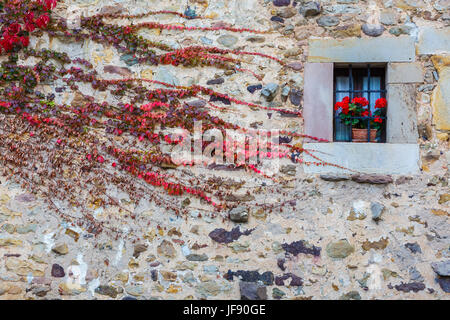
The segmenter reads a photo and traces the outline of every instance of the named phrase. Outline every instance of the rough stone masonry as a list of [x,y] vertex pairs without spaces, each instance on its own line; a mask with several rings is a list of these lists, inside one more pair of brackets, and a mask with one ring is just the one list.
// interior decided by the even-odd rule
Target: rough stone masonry
[[[121,189],[108,191],[124,208],[146,219],[150,224],[137,224],[116,206],[93,207],[96,219],[109,220],[122,232],[115,237],[104,234],[95,237],[82,228],[69,225],[38,195],[31,194],[12,179],[0,178],[0,299],[372,299],[450,299],[449,169],[450,97],[450,0],[326,0],[321,1],[283,0],[190,0],[189,4],[197,13],[210,17],[211,21],[188,21],[167,14],[150,18],[159,22],[193,25],[221,23],[243,28],[272,29],[271,33],[260,35],[220,31],[187,33],[174,30],[142,30],[142,36],[157,40],[175,48],[191,45],[201,45],[261,52],[284,59],[291,69],[256,57],[244,58],[258,66],[264,77],[260,82],[247,73],[234,73],[211,68],[187,69],[164,66],[153,67],[127,64],[113,49],[85,40],[84,45],[66,43],[46,37],[31,40],[32,46],[57,50],[88,59],[105,78],[136,76],[181,85],[201,84],[231,95],[268,106],[284,106],[302,109],[304,83],[303,70],[308,58],[308,39],[362,39],[410,37],[414,40],[416,62],[423,74],[422,82],[414,86],[420,154],[420,172],[414,175],[390,176],[376,175],[306,174],[301,166],[284,163],[279,174],[287,183],[283,189],[247,172],[216,169],[213,174],[226,180],[236,193],[236,206],[224,220],[191,205],[189,217],[177,217],[143,198],[136,204]],[[65,0],[58,5],[55,13],[64,16],[71,5],[77,5],[85,16],[102,11],[137,15],[152,10],[186,11],[186,1],[132,0]],[[302,120],[277,114],[235,108],[226,118],[240,125],[303,131]],[[60,93],[56,98],[58,103],[68,103],[75,98],[69,93]],[[274,204],[278,209],[268,210],[256,204]],[[71,207],[59,204],[60,210],[70,213]],[[88,92],[101,100],[101,93]],[[252,195],[254,189],[263,191]]]

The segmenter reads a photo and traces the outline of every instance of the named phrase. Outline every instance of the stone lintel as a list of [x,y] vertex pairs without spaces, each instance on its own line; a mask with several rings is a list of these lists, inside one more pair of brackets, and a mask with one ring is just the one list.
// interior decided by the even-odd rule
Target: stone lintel
[[414,40],[408,36],[402,36],[400,37],[395,37],[361,38],[333,39],[321,39],[315,38],[309,40],[309,53],[308,62],[329,62],[358,63],[389,62],[415,62],[415,47]]

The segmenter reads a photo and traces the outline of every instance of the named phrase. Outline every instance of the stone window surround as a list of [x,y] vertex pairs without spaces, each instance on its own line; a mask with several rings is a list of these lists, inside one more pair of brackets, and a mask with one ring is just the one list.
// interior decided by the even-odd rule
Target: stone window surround
[[[423,72],[420,64],[415,61],[416,52],[413,39],[407,36],[398,38],[384,37],[370,39],[366,38],[354,38],[341,40],[329,39],[309,39],[309,56],[305,68],[304,105],[303,109],[305,134],[333,142],[333,74],[335,64],[350,63],[356,64],[379,63],[387,64],[386,87],[388,101],[386,143],[350,143],[340,142],[318,143],[310,142],[305,144],[305,148],[320,151],[320,158],[326,161],[338,164],[350,169],[365,173],[392,174],[409,174],[418,172],[420,158],[419,153],[417,123],[416,98],[416,84],[423,82]],[[304,170],[308,173],[348,173],[348,171],[328,166],[305,166]],[[305,155],[304,161],[315,161],[312,157]]]

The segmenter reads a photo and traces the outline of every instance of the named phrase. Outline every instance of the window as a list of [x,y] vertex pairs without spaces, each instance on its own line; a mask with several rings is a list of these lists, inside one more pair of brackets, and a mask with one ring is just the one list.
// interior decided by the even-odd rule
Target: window
[[[416,60],[415,43],[412,37],[394,37],[330,39],[310,38],[308,42],[308,56],[304,71],[303,114],[303,131],[305,135],[323,139],[319,141],[305,138],[304,148],[315,151],[320,158],[327,162],[341,165],[346,168],[369,174],[412,174],[420,171],[420,149],[418,144],[417,117],[417,85],[424,83],[422,62]],[[377,98],[386,98],[388,103],[386,110],[384,128],[380,128],[379,141],[384,143],[351,143],[348,132],[345,136],[344,130],[336,126],[334,107],[336,100],[351,95],[366,97],[372,107]],[[304,164],[303,168],[306,173],[320,174],[349,173],[347,170],[332,166],[312,166]],[[316,160],[306,153],[302,156],[305,162]]]
[[[385,69],[385,65],[354,65],[350,64],[346,65],[335,64],[334,69],[334,101],[333,106],[339,101],[348,96],[351,100],[356,97],[364,97],[369,101],[370,115],[365,117],[357,116],[352,116],[350,119],[354,121],[360,120],[367,129],[367,142],[370,142],[370,132],[376,132],[376,142],[386,142],[386,109],[382,110],[381,118],[383,121],[379,129],[374,128],[374,121],[375,103],[378,98],[386,98]],[[333,139],[337,142],[352,142],[352,125],[343,123],[339,115],[340,111],[334,111],[334,122]]]

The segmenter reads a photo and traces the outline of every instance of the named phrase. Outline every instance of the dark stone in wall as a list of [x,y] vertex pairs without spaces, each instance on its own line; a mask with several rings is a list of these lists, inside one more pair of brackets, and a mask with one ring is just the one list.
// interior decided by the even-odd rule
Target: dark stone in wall
[[270,102],[271,101],[273,100],[277,93],[279,86],[277,83],[267,83],[263,88],[261,92],[261,95],[265,97],[266,100]]
[[125,62],[127,66],[132,66],[139,63],[138,59],[135,56],[131,54],[125,54],[120,57],[120,60]]
[[300,253],[309,254],[316,256],[320,256],[321,252],[321,248],[319,247],[309,245],[306,241],[300,240],[301,241],[296,241],[289,244],[286,243],[282,244],[282,247],[286,252],[296,256]]
[[277,300],[279,300],[283,298],[286,294],[286,293],[278,288],[277,289],[276,287],[272,289],[272,297]]
[[420,137],[425,140],[429,140],[432,136],[432,129],[430,125],[426,123],[421,123],[418,125],[418,129],[419,135]]
[[39,297],[43,297],[51,290],[50,286],[37,286],[39,287],[35,287],[32,289],[32,293]]
[[269,20],[278,22],[283,23],[284,23],[284,19],[281,19],[283,18],[276,16],[274,16]]
[[406,176],[400,176],[402,177],[398,177],[395,182],[396,185],[400,185],[406,183],[414,178]]
[[278,16],[282,18],[288,19],[296,15],[298,11],[291,7],[286,7],[288,8],[283,8],[278,10],[276,14]]
[[325,175],[320,175],[320,177],[322,180],[334,182],[345,181],[350,179],[350,177],[345,175],[334,175],[329,174]]
[[206,105],[206,101],[202,100],[193,100],[195,101],[190,101],[186,103],[187,105],[192,107],[201,108],[205,106]]
[[293,139],[292,137],[284,136],[280,136],[280,143],[291,143],[292,139]]
[[289,286],[302,286],[303,284],[303,280],[299,277],[292,273],[287,273],[282,276],[276,277],[275,280],[275,284],[279,286],[285,286],[284,281],[290,278],[291,278],[291,283],[290,281]]
[[215,85],[224,83],[226,81],[222,78],[216,78],[218,79],[214,79],[207,81],[207,85]]
[[186,256],[186,259],[190,261],[206,261],[208,260],[208,256],[205,254],[190,254]]
[[395,35],[395,36],[399,36],[405,34],[409,34],[412,30],[413,29],[409,26],[403,25],[402,26],[398,26],[392,27],[389,31],[389,33]]
[[384,31],[385,29],[382,25],[378,24],[376,25],[368,24],[364,24],[362,27],[362,31],[367,35],[373,37],[377,37],[381,35]]
[[273,4],[276,6],[280,7],[281,6],[288,6],[290,4],[291,0],[273,0]]
[[261,281],[266,285],[272,285],[274,282],[274,276],[272,272],[268,271],[265,272],[261,274],[257,271],[251,271],[239,270],[234,272],[230,270],[228,270],[228,272],[223,277],[229,281],[233,281],[235,276],[239,277],[242,281],[249,282],[254,282]]
[[450,293],[450,277],[440,277],[436,278],[436,281],[440,286],[444,292],[449,293]]
[[299,71],[303,69],[303,64],[301,62],[295,61],[293,62],[292,62],[286,65],[290,68],[296,71]]
[[226,105],[230,105],[231,104],[230,100],[224,97],[221,97],[213,95],[211,96],[209,101],[212,102],[217,102],[217,101],[221,102]]
[[361,296],[360,295],[357,291],[351,291],[343,295],[338,299],[340,300],[361,300]]
[[114,288],[110,286],[106,285],[101,285],[95,289],[95,292],[101,295],[105,295],[110,297],[112,298],[116,298],[118,294],[118,291]]
[[61,278],[65,276],[65,272],[63,267],[57,264],[53,264],[52,266],[51,275],[54,277]]
[[300,106],[302,93],[300,90],[293,89],[290,91],[289,98],[291,103],[296,106]]
[[[208,168],[208,169],[213,170],[233,171],[237,171],[245,169],[244,168],[243,166],[239,167],[236,167],[236,166],[232,164],[228,165],[221,165],[213,163],[214,164],[209,165]],[[232,200],[232,201],[236,201],[235,200]],[[237,201],[239,201],[240,200],[236,200]]]
[[230,231],[226,231],[226,230],[222,228],[218,228],[209,233],[209,237],[215,241],[221,243],[230,243],[238,239],[243,235],[250,235],[254,230],[255,229],[250,229],[243,232],[241,232],[239,227],[235,227]]
[[112,6],[106,6],[102,7],[102,8],[99,13],[103,15],[112,15],[121,13],[124,9],[123,6],[119,5],[113,5],[115,6],[110,5]]
[[280,258],[278,259],[277,260],[277,266],[283,271],[287,270],[286,269],[286,267],[284,265],[286,261],[285,259]]
[[321,10],[320,3],[315,1],[311,1],[306,3],[300,7],[299,11],[304,17],[315,16],[319,14]]
[[417,243],[406,243],[405,246],[407,248],[413,253],[422,253],[420,245]]
[[143,244],[137,244],[134,248],[133,257],[138,258],[141,253],[146,251],[147,249],[147,245]]
[[241,223],[243,223],[248,222],[248,218],[249,214],[247,207],[241,206],[240,206],[230,210],[229,214],[230,216],[230,220],[234,222]]
[[105,65],[103,71],[106,73],[118,74],[125,77],[132,77],[133,74],[132,73],[128,68],[115,66],[113,65],[107,65],[106,67]]
[[361,175],[356,175],[352,176],[352,180],[359,183],[379,184],[386,184],[394,182],[391,176],[383,175],[373,175],[363,174]]
[[[400,285],[396,285],[395,288],[398,291],[407,292],[414,291],[412,292],[417,292],[421,291],[425,289],[425,285],[421,282],[414,282],[410,283],[406,283],[408,284],[402,283]],[[392,286],[391,287],[392,289]]]
[[262,85],[260,84],[256,85],[251,85],[247,87],[247,90],[251,93],[253,94],[256,90],[260,90],[262,89]]
[[446,277],[450,277],[450,260],[445,260],[447,261],[435,262],[437,263],[432,263],[432,267],[435,272],[440,276]]
[[278,113],[279,113],[281,117],[288,118],[295,118],[299,117],[299,115],[294,113],[289,113],[281,111],[278,111]]
[[265,286],[259,285],[255,283],[241,281],[239,284],[240,290],[241,300],[267,300],[267,287]]
[[322,26],[323,27],[329,27],[338,25],[340,20],[339,19],[339,18],[332,16],[321,16],[317,21],[318,25]]

